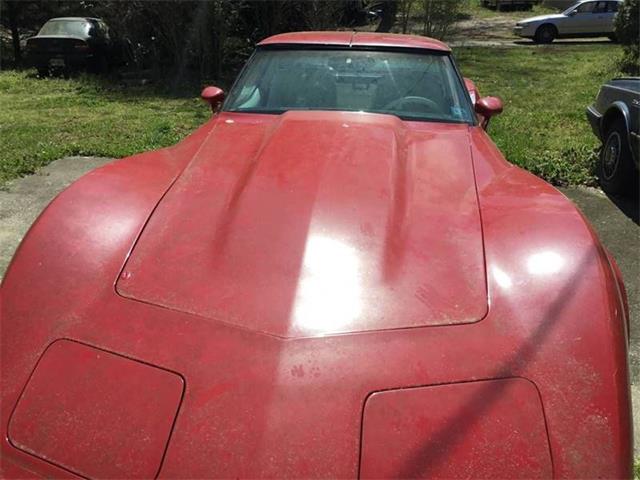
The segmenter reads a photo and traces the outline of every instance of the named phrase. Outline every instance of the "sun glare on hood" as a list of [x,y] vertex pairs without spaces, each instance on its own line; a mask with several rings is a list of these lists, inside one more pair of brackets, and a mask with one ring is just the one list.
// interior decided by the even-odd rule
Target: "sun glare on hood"
[[527,268],[530,273],[536,275],[548,275],[556,273],[560,271],[564,264],[564,260],[558,253],[550,251],[544,251],[530,256],[527,261]]
[[336,239],[323,236],[312,236],[307,243],[303,262],[301,278],[296,296],[293,319],[298,328],[315,332],[321,331],[329,333],[345,327],[358,318],[362,310],[361,263],[358,252],[354,247]]

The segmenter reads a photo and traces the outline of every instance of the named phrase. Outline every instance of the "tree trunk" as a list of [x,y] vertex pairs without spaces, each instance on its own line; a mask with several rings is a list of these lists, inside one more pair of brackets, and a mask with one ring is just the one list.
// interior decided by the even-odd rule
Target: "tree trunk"
[[12,1],[8,1],[5,3],[7,10],[7,15],[9,20],[9,24],[12,36],[12,40],[14,53],[14,60],[15,66],[20,66],[22,62],[22,58],[20,44],[20,37],[18,25],[18,8],[17,2]]
[[376,30],[378,32],[389,32],[395,23],[398,5],[395,0],[386,0],[382,5],[381,21]]
[[400,4],[400,14],[402,30],[402,34],[406,34],[408,30],[408,26],[413,6],[414,0],[403,0],[399,2]]

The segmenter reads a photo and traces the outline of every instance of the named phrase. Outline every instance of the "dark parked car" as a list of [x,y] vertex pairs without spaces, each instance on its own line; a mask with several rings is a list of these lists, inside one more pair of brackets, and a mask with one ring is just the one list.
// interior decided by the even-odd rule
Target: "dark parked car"
[[613,194],[627,194],[637,190],[639,179],[638,173],[640,150],[640,77],[614,79],[602,86],[595,101],[586,111],[587,117],[596,136],[601,140],[603,144],[597,170],[600,183],[605,192]]
[[114,67],[124,65],[131,57],[131,51],[130,44],[125,40],[116,38],[103,20],[96,18],[72,17],[50,19],[46,22],[37,35],[28,39],[26,44],[27,58],[30,65],[36,67],[40,75],[45,75],[52,71],[60,71],[66,73],[72,70],[84,68],[101,73],[107,72]]

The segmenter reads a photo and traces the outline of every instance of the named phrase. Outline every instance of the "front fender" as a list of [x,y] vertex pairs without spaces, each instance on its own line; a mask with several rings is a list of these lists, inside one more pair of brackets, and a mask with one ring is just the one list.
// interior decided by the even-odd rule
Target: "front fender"
[[135,156],[106,165],[88,173],[57,196],[38,217],[16,251],[3,280],[3,290],[8,297],[15,299],[10,293],[16,284],[39,286],[46,292],[57,290],[61,280],[69,287],[81,287],[88,279],[114,274],[112,261],[118,258],[122,261],[140,229],[153,208],[179,171],[168,151],[164,150]]
[[473,147],[484,237],[491,316],[519,335],[521,346],[512,354],[508,372],[531,380],[538,387],[544,408],[553,460],[554,476],[574,478],[627,477],[631,475],[632,451],[630,398],[627,356],[626,314],[620,280],[616,275],[615,268],[593,230],[576,207],[555,188],[524,170],[508,165],[488,138],[479,134]]
[[624,102],[620,101],[615,101],[610,104],[602,117],[601,131],[603,132],[603,136],[608,127],[614,119],[619,117],[623,119],[627,131],[629,131],[630,121],[630,115],[629,110],[627,106]]
[[619,298],[619,302],[621,307],[623,316],[625,320],[624,324],[626,328],[625,332],[628,344],[630,340],[630,319],[628,302],[628,298],[625,285],[624,284],[622,273],[615,259],[608,250],[605,249],[608,261],[611,269],[616,280],[617,293]]
[[[203,143],[210,130],[208,124],[174,147],[138,155],[108,164],[85,175],[57,196],[35,221],[16,252],[3,280],[1,288],[2,298],[0,350],[1,360],[1,420],[4,429],[8,425],[11,412],[37,360],[51,340],[63,337],[67,328],[97,309],[108,299],[116,296],[114,285],[122,267],[137,238],[156,205]],[[3,436],[3,456],[8,449],[18,455]],[[95,328],[87,321],[87,328]],[[61,475],[59,471],[51,476]]]
[[627,104],[621,101],[614,101],[608,108],[604,115],[602,116],[600,129],[602,142],[606,142],[606,132],[611,125],[617,118],[621,118],[624,122],[626,133],[626,140],[632,155],[636,163],[638,162],[638,149],[637,145],[634,145],[632,132],[634,132],[633,127],[634,120],[633,120]]
[[26,277],[35,267],[39,273],[35,277],[64,276],[73,267],[89,267],[91,275],[95,275],[92,265],[104,268],[106,259],[102,257],[102,252],[107,255],[122,254],[118,247],[132,242],[155,206],[171,184],[200,148],[211,130],[212,125],[205,124],[182,142],[172,147],[140,154],[113,162],[88,173],[72,184],[51,201],[32,225],[12,258],[2,283],[3,288],[7,288],[20,277]]

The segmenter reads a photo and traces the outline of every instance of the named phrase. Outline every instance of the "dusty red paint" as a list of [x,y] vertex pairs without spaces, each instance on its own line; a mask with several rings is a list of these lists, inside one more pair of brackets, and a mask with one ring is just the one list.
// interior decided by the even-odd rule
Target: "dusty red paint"
[[257,45],[274,45],[295,44],[318,45],[349,46],[386,47],[415,48],[450,52],[449,46],[442,42],[431,38],[417,35],[402,35],[383,33],[345,31],[341,32],[298,32],[275,35],[262,41]]
[[[182,397],[185,383],[179,375],[75,342],[63,339],[52,343],[40,360],[9,422],[9,439],[14,446],[41,458],[50,460],[82,476],[89,477],[121,478],[125,477],[148,478],[157,476]],[[105,454],[96,455],[95,444],[100,444]],[[72,449],[60,448],[65,445],[75,445]]]
[[[118,280],[117,290],[123,296],[280,337],[303,337],[339,333],[476,322],[488,312],[480,218],[466,125],[404,122],[393,116],[373,114],[293,111],[280,115],[221,114],[212,142],[205,144],[197,160],[192,161],[156,210],[125,267],[131,278]],[[442,151],[449,151],[446,161],[451,175],[442,172]]]
[[466,88],[469,93],[473,105],[475,106],[477,102],[480,98],[480,95],[476,85],[475,84],[471,79],[465,77],[463,80]]
[[[48,347],[66,338],[182,376],[185,391],[159,472],[159,477],[354,477],[368,472],[369,451],[376,451],[376,467],[388,474],[436,475],[441,467],[409,462],[406,470],[394,467],[396,458],[418,459],[413,434],[387,447],[385,430],[369,430],[367,411],[375,397],[385,395],[384,407],[399,410],[398,422],[430,417],[412,428],[421,439],[442,431],[439,453],[453,468],[471,466],[476,477],[492,472],[485,460],[506,450],[490,440],[502,432],[502,419],[514,422],[531,443],[513,450],[507,472],[562,477],[623,477],[631,475],[630,416],[624,309],[619,282],[602,246],[577,209],[553,187],[506,162],[481,127],[398,121],[390,116],[347,113],[295,112],[281,115],[218,114],[176,147],[127,158],[91,172],[58,196],[35,223],[13,259],[2,286],[1,391],[3,476],[71,476],[71,470],[98,478],[112,476],[111,469],[81,470],[117,461],[123,450],[106,441],[123,427],[97,428],[95,421],[76,426],[72,401],[66,413],[70,424],[54,423],[59,411],[9,426],[11,417],[30,405],[28,380]],[[117,396],[103,401],[139,421],[167,410],[151,404],[133,408]],[[107,382],[86,363],[77,390],[103,388]],[[18,439],[44,446],[51,430],[74,432],[70,438],[32,453]],[[440,391],[450,387],[463,414],[459,423],[455,408],[437,408],[443,397],[415,393]],[[372,143],[366,159],[360,157],[361,139],[346,132],[352,127]],[[57,388],[45,377],[36,380],[52,396]],[[310,247],[325,261],[306,262]],[[326,42],[324,35],[305,34],[307,41]],[[133,476],[141,470],[126,467],[121,476]],[[156,401],[172,405],[165,391]],[[377,413],[378,422],[394,421]]]
[[[521,378],[508,378],[497,380],[469,382],[378,392],[371,395],[365,405],[363,419],[363,448],[360,471],[362,478],[392,478],[398,475],[405,478],[552,478],[552,465],[539,393],[533,383]],[[490,455],[480,456],[481,451],[491,451]],[[474,441],[463,441],[465,437]]]
[[501,99],[497,97],[483,97],[478,100],[475,105],[475,110],[478,115],[481,122],[482,127],[486,130],[488,126],[489,122],[492,117],[502,113],[503,109],[503,104]]
[[205,102],[209,103],[213,112],[215,113],[225,98],[225,94],[223,90],[217,87],[212,86],[208,86],[203,89],[201,93],[201,97]]

